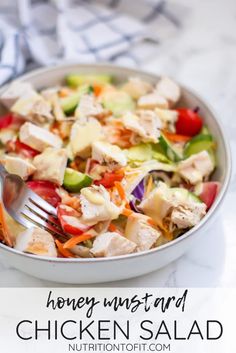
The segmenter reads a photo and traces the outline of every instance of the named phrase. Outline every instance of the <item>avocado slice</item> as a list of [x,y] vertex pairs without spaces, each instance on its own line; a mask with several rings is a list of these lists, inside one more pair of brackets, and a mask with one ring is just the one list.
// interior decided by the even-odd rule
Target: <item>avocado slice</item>
[[174,148],[168,139],[162,134],[159,138],[159,142],[161,147],[162,148],[164,153],[168,159],[174,162],[177,162],[181,160],[182,159],[181,157]]
[[64,188],[70,192],[76,193],[80,191],[82,188],[90,186],[93,180],[92,179],[92,178],[85,174],[79,172],[71,168],[66,168],[63,184]]
[[112,112],[113,112],[114,115],[118,116],[127,111],[133,111],[135,107],[135,104],[133,100],[130,95],[123,91],[110,91],[105,93],[102,97],[102,102],[104,107]]
[[212,153],[215,145],[212,135],[208,134],[199,134],[194,137],[186,144],[184,152],[184,157],[187,158],[194,154],[196,154],[204,150],[208,150],[206,151],[212,150]]
[[95,75],[75,74],[69,74],[66,78],[66,83],[69,87],[76,88],[81,85],[84,84],[96,84],[94,83],[106,84],[111,83],[112,79],[113,78],[109,75]]

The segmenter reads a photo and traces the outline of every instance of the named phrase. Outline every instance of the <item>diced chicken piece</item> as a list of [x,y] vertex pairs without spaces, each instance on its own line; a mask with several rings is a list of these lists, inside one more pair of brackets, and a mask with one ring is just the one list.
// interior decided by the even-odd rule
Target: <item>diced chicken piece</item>
[[67,153],[65,149],[61,149],[53,148],[49,147],[44,150],[44,152],[34,157],[33,163],[37,171],[34,174],[34,179],[39,180],[48,180],[58,185],[62,185],[63,183],[64,176],[67,163]]
[[128,81],[123,87],[122,89],[126,92],[134,99],[139,99],[140,97],[145,95],[152,91],[153,88],[151,84],[150,83],[143,80],[138,77],[130,77]]
[[32,91],[20,97],[14,104],[11,108],[12,112],[17,114],[32,122],[39,123],[44,123],[53,119],[53,117],[51,113],[51,106],[49,102],[44,99],[44,98],[34,91]]
[[14,113],[15,113],[25,118],[31,113],[32,107],[32,106],[42,98],[36,91],[32,90],[23,95],[18,98],[12,106],[10,110]]
[[96,160],[97,161],[101,164],[105,164],[109,167],[108,168],[112,170],[121,168],[122,167],[126,166],[127,162],[127,159],[124,153],[118,146],[110,144],[106,142],[102,141],[95,141],[92,145],[92,159]]
[[130,112],[126,112],[122,117],[122,121],[126,129],[128,129],[134,132],[140,136],[144,137],[145,136],[145,132],[144,128],[141,124],[139,117],[137,114]]
[[158,83],[157,82],[156,89],[157,93],[164,98],[169,102],[170,107],[176,104],[179,100],[181,95],[181,91],[179,85],[178,85],[168,77],[162,77]]
[[176,120],[177,122],[178,115],[177,111],[173,110],[156,108],[155,111],[158,117],[159,117],[163,124],[163,127],[166,128],[174,133],[175,133],[176,130],[175,127]]
[[110,220],[117,219],[120,213],[121,213],[121,209],[114,204],[110,199],[110,196],[108,192],[104,187],[100,185],[101,186],[95,186],[84,188],[81,191],[80,199],[81,203],[81,207],[82,215],[81,220],[85,223],[92,226],[92,225],[96,224],[101,221],[106,221]]
[[53,87],[41,91],[40,93],[43,98],[51,105],[52,113],[52,114],[55,118],[55,120],[60,121],[67,119],[63,110],[61,106],[58,94],[58,92],[60,88],[58,87]]
[[173,188],[169,188],[164,182],[159,182],[158,187],[154,189],[140,205],[140,209],[142,209],[146,215],[152,218],[157,224],[161,224],[163,220],[166,216],[170,216],[170,220],[180,229],[190,227],[196,225],[206,213],[206,205],[195,197],[185,189]]
[[14,248],[20,251],[37,255],[52,257],[57,257],[57,252],[54,240],[51,234],[44,230],[39,228],[31,228],[24,231],[17,236],[16,241]]
[[96,119],[92,118],[89,119],[89,120],[83,123],[79,122],[79,121],[74,123],[71,130],[71,137],[70,135],[71,144],[70,142],[72,152],[74,156],[78,156],[84,158],[86,158],[90,156],[91,150],[91,146],[93,142],[100,139],[102,135],[102,129],[101,125]]
[[162,233],[158,230],[154,228],[149,224],[148,223],[148,217],[145,216],[141,214],[133,213],[135,214],[130,215],[128,218],[127,224],[125,230],[125,237],[136,244],[137,244],[137,251],[144,251],[148,250],[154,246],[159,238],[163,238],[163,237]]
[[141,202],[139,207],[145,214],[146,215],[152,218],[157,224],[161,224],[162,221],[167,215],[170,211],[173,206],[173,204],[172,199],[171,199],[169,190],[170,190],[166,184],[160,182],[156,188],[148,194],[148,196]]
[[139,110],[136,114],[129,112],[125,113],[122,120],[125,127],[130,130],[137,134],[141,139],[140,140],[144,142],[157,142],[158,139],[160,135],[160,130],[162,126],[161,120],[158,117],[155,113],[155,112],[147,110]]
[[75,112],[75,116],[78,118],[88,117],[95,116],[95,117],[100,115],[103,114],[104,110],[101,104],[97,102],[96,101],[94,96],[92,95],[86,94],[82,96],[78,105]]
[[49,100],[56,94],[57,96],[57,94],[60,89],[60,87],[58,86],[54,86],[56,87],[52,87],[44,89],[41,91],[40,92],[41,96],[47,100],[51,101]]
[[[68,119],[67,121],[66,118],[63,120],[58,120],[55,126],[52,130],[52,132],[60,136],[61,139],[65,140],[69,139],[70,136],[73,123],[73,122]],[[71,159],[73,159],[73,154],[72,157]]]
[[144,142],[152,142],[156,143],[160,135],[160,130],[162,127],[162,125],[161,121],[155,113],[155,112],[147,110],[139,110],[138,113],[139,119],[140,117],[140,122],[145,131],[145,138]]
[[206,213],[206,206],[204,203],[198,202],[193,202],[184,207],[185,206],[180,206],[173,210],[172,214],[171,215],[171,221],[176,225],[178,229],[183,229],[192,227],[199,223],[200,221]]
[[27,116],[25,117],[29,120],[33,122],[40,123],[45,123],[53,120],[53,116],[51,113],[52,108],[50,103],[43,99],[40,99],[34,103],[31,110],[30,114]]
[[138,108],[145,109],[153,109],[157,107],[164,109],[168,108],[168,101],[161,95],[155,91],[153,92],[148,94],[140,97],[137,102]]
[[32,164],[26,160],[23,159],[18,157],[7,155],[6,155],[4,159],[3,161],[2,159],[2,165],[3,163],[5,167],[8,172],[20,176],[23,180],[27,180],[29,176],[33,174],[36,170],[36,169],[33,164]]
[[33,148],[41,152],[46,148],[49,147],[53,147],[60,148],[62,145],[62,141],[59,137],[45,129],[37,126],[29,122],[26,122],[25,124],[21,126],[19,135],[20,141]]
[[57,121],[61,121],[66,119],[66,117],[62,108],[58,97],[57,94],[54,94],[50,99],[52,107],[52,111],[54,116]]
[[94,163],[90,169],[87,170],[89,170],[89,174],[92,179],[97,180],[101,179],[102,175],[106,172],[107,172],[108,167],[105,165],[101,165],[98,163]]
[[27,95],[33,92],[36,93],[33,89],[32,85],[29,83],[25,82],[15,81],[7,88],[1,96],[0,98],[0,102],[7,108],[10,109],[15,102],[21,97],[25,95]]
[[109,221],[102,221],[104,222],[100,222],[93,226],[93,229],[97,234],[98,235],[102,233],[103,233],[107,232],[111,222]]
[[214,165],[212,161],[210,156],[207,151],[203,151],[189,157],[189,158],[185,160],[180,162],[177,170],[182,177],[189,182],[194,185],[204,180],[211,174],[214,169]]
[[8,141],[15,139],[14,138],[16,134],[16,133],[11,127],[10,125],[10,128],[5,128],[1,130],[0,131],[0,144],[1,142],[4,146]]
[[136,244],[117,233],[115,232],[107,232],[102,234],[95,238],[91,252],[95,257],[106,257],[124,255],[129,254],[134,252],[136,248]]

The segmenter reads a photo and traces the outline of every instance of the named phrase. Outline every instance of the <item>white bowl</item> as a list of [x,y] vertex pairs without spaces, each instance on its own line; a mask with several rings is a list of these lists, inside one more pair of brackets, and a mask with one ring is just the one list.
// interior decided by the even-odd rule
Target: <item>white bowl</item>
[[[187,232],[182,236],[167,244],[149,251],[110,258],[72,259],[54,258],[40,257],[23,253],[0,244],[0,254],[2,261],[30,275],[43,279],[57,282],[75,284],[98,283],[126,279],[142,275],[158,269],[168,264],[182,255],[196,242],[202,241],[202,238],[207,236],[207,229],[215,217],[220,205],[226,192],[230,178],[231,164],[229,147],[222,128],[219,121],[216,116],[200,98],[189,90],[182,86],[182,102],[185,106],[192,107],[199,106],[202,115],[210,130],[217,140],[217,156],[218,164],[217,169],[212,178],[222,183],[221,190],[213,205],[207,214],[197,226]],[[37,70],[25,75],[20,78],[21,81],[28,81],[37,89],[56,85],[63,81],[64,77],[71,72],[88,73],[102,73],[114,75],[118,82],[122,81],[131,76],[138,76],[151,82],[156,82],[158,78],[156,75],[136,70],[104,64],[100,65],[82,65],[78,64],[52,67]],[[0,93],[6,88],[3,87]]]

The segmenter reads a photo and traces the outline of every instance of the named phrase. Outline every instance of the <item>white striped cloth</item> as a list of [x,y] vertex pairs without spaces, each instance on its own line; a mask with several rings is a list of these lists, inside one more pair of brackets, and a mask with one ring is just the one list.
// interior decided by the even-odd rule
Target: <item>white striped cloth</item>
[[16,77],[23,72],[33,67],[44,65],[50,65],[62,62],[102,62],[109,61],[129,66],[139,65],[151,55],[156,48],[158,43],[175,34],[180,26],[179,19],[181,10],[175,5],[171,5],[165,0],[137,0],[131,1],[119,0],[19,0],[0,0],[0,84]]

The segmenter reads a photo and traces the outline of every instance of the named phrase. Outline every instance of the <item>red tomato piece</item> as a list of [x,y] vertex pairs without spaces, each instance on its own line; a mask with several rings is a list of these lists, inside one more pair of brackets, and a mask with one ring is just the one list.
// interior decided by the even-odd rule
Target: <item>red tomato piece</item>
[[16,154],[19,150],[19,153],[22,152],[22,154],[28,155],[28,156],[33,158],[34,157],[40,153],[36,150],[25,144],[19,141],[21,140],[17,139],[16,142]]
[[61,198],[56,191],[57,185],[49,181],[40,180],[37,180],[33,181],[28,181],[27,184],[28,187],[37,194],[54,207],[58,207],[56,206],[61,202]]
[[220,183],[219,182],[215,182],[211,181],[213,182],[207,182],[203,183],[203,188],[201,193],[199,196],[202,201],[207,205],[207,210],[211,207],[219,191],[220,187]]
[[202,118],[195,112],[194,111],[190,109],[181,108],[176,110],[178,113],[178,118],[176,124],[176,133],[181,135],[190,136],[194,136],[198,134],[202,128],[203,124]]
[[5,115],[0,117],[0,129],[6,128],[10,125],[12,124],[13,120],[13,115],[11,114],[7,114]]
[[124,173],[112,172],[106,172],[100,180],[96,180],[94,183],[96,185],[102,185],[106,188],[110,188],[114,186],[115,182],[120,181],[123,179],[124,175]]
[[80,220],[80,215],[77,211],[70,207],[66,205],[62,204],[59,204],[57,210],[58,218],[64,231],[64,232],[68,233],[72,235],[80,235],[84,233],[91,228],[90,227],[90,226],[83,224]]
[[20,141],[18,138],[16,141],[8,141],[6,146],[7,150],[7,151],[16,153],[17,154],[21,155],[26,158],[32,158],[39,154],[40,152],[21,142]]
[[14,130],[18,130],[20,127],[25,121],[22,117],[14,115],[10,113],[7,114],[3,116],[0,116],[0,129],[4,129],[9,127],[9,126]]

